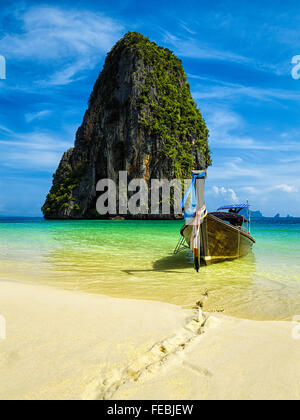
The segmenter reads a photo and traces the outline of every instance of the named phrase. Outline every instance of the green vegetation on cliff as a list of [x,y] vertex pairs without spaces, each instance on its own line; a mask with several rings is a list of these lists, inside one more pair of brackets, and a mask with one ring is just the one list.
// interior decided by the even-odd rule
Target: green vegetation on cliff
[[129,32],[118,42],[109,55],[111,59],[120,52],[120,48],[127,48],[139,57],[144,65],[138,68],[141,92],[138,101],[138,105],[141,112],[139,122],[145,129],[150,137],[159,137],[163,142],[161,153],[162,157],[169,160],[173,169],[172,175],[178,178],[189,178],[191,171],[194,167],[194,152],[203,157],[206,167],[212,164],[208,144],[208,130],[200,112],[191,95],[190,88],[182,63],[169,49],[161,47],[139,33]]
[[[46,218],[63,219],[102,218],[96,213],[97,192],[95,187],[98,180],[106,178],[112,179],[117,185],[119,171],[127,171],[129,180],[142,177],[151,187],[151,179],[172,178],[191,178],[191,169],[206,169],[211,163],[208,141],[209,134],[204,120],[192,97],[186,75],[181,62],[170,50],[159,46],[142,35],[135,32],[129,32],[116,44],[107,56],[103,69],[95,83],[83,121],[76,134],[75,147],[65,153],[53,178],[53,184],[42,210]],[[173,207],[171,202],[171,213],[163,218],[172,218]],[[136,216],[148,218],[145,214]]]
[[46,201],[42,209],[45,216],[50,215],[54,211],[63,213],[67,209],[73,210],[76,212],[80,211],[80,206],[75,203],[75,199],[73,196],[73,190],[78,187],[80,180],[84,170],[84,167],[80,166],[74,170],[69,163],[63,161],[66,156],[65,154],[62,160],[60,172],[56,173],[54,177],[55,181],[48,195],[47,196]]

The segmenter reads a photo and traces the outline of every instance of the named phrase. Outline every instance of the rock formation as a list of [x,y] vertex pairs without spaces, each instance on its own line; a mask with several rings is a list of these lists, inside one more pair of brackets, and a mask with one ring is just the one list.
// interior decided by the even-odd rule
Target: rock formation
[[[191,169],[204,169],[211,164],[208,142],[208,131],[204,121],[191,95],[189,84],[180,60],[168,49],[160,47],[140,34],[129,31],[113,48],[107,56],[103,70],[95,84],[83,122],[76,135],[75,147],[65,153],[53,178],[53,184],[42,210],[46,218],[63,219],[104,218],[97,214],[96,207],[97,194],[96,185],[100,179],[109,178],[118,183],[118,171],[128,171],[128,180],[135,178],[143,178],[148,184],[150,179],[190,178]],[[136,217],[148,218],[144,215]]]

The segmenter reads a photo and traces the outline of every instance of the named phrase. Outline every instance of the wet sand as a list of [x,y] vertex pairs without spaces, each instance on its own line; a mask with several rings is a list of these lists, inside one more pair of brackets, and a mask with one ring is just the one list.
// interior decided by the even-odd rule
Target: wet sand
[[300,340],[293,339],[292,334],[295,324],[290,322],[273,322],[251,321],[230,318],[220,314],[202,314],[201,310],[184,310],[177,306],[158,302],[122,299],[60,290],[44,286],[0,280],[0,314],[6,318],[6,340],[0,339],[0,399],[206,399],[300,399]]

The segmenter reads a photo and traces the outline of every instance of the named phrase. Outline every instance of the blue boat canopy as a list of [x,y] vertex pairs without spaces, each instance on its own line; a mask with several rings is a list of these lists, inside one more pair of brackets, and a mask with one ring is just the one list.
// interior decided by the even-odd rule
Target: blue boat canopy
[[223,206],[217,209],[219,210],[216,211],[225,210],[238,210],[247,209],[251,206],[248,204],[236,204],[234,205],[229,205]]

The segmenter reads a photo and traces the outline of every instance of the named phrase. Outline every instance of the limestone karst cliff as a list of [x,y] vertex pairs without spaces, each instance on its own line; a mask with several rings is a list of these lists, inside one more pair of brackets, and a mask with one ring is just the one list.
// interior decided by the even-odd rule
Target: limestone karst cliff
[[95,84],[83,122],[76,135],[75,147],[65,153],[53,178],[53,184],[42,210],[45,217],[63,219],[100,218],[96,211],[96,202],[97,198],[96,185],[97,181],[104,178],[110,178],[117,183],[119,171],[128,171],[128,180],[135,178],[144,178],[148,183],[150,179],[175,178],[189,178],[191,169],[203,169],[211,164],[208,142],[208,131],[204,121],[191,95],[189,84],[180,60],[170,50],[158,46],[139,33],[128,32],[113,48],[107,56],[103,70]]

